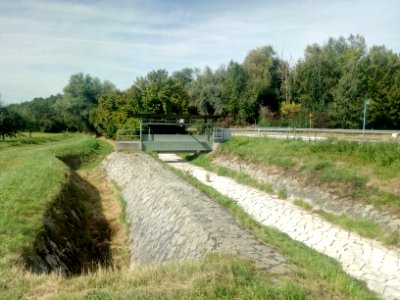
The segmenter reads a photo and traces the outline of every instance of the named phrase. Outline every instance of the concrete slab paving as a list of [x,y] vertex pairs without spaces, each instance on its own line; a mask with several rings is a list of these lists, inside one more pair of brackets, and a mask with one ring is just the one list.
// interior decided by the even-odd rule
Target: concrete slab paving
[[248,213],[264,225],[274,227],[287,234],[292,238],[302,242],[308,246],[337,260],[348,274],[358,279],[365,281],[368,287],[379,294],[385,299],[400,299],[400,253],[398,249],[390,249],[385,247],[377,241],[361,237],[355,233],[349,232],[322,219],[318,215],[305,211],[289,202],[279,199],[275,196],[248,186],[241,184],[230,178],[221,176],[190,164],[174,154],[160,154],[159,158],[174,167],[183,171],[234,200]]

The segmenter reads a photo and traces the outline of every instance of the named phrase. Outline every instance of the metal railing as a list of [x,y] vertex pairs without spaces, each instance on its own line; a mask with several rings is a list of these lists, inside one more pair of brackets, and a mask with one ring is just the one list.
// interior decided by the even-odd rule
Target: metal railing
[[139,133],[137,129],[119,129],[116,134],[116,141],[140,141],[140,131]]
[[314,140],[333,138],[349,140],[356,140],[379,141],[400,140],[400,130],[373,130],[351,129],[331,129],[309,128],[294,128],[296,129],[285,127],[248,127],[246,128],[231,128],[232,132],[232,135],[237,136],[242,135],[247,136],[260,137],[264,136],[282,138],[298,138]]

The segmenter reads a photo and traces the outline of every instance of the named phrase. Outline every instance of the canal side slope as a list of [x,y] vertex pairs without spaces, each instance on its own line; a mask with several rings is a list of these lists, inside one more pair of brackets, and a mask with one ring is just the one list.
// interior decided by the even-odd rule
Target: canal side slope
[[122,195],[126,203],[126,216],[129,227],[129,239],[131,255],[131,267],[152,263],[199,258],[212,251],[235,255],[255,261],[257,266],[275,274],[284,274],[290,272],[294,267],[274,248],[258,240],[249,232],[243,229],[227,211],[188,183],[184,182],[155,159],[143,153],[138,152],[129,154],[118,152],[113,152],[103,162],[101,168],[122,190]]

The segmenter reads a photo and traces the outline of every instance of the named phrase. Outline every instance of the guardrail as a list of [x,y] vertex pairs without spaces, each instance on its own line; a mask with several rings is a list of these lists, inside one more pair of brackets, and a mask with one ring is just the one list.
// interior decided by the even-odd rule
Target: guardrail
[[245,128],[231,128],[232,134],[234,136],[245,136],[260,137],[265,136],[285,139],[296,138],[307,140],[321,140],[330,138],[334,138],[347,140],[368,141],[392,141],[390,140],[400,141],[400,130],[370,130],[348,129],[330,129],[308,128],[296,128],[296,129],[284,127],[249,127]]

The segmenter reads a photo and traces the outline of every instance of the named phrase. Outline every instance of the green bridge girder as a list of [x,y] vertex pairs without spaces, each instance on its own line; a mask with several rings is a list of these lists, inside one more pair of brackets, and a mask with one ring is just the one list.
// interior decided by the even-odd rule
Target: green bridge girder
[[140,119],[140,128],[136,128],[119,130],[117,134],[117,149],[150,151],[161,152],[188,152],[209,151],[213,150],[214,143],[222,142],[225,138],[223,129],[215,127],[215,119],[207,117],[189,116],[170,116],[167,118],[164,116],[152,116],[149,119],[147,115],[145,119]]
[[180,134],[153,134],[149,135],[142,135],[141,146],[143,151],[170,152],[180,152],[203,151],[211,151],[213,148],[213,135],[198,135],[186,134],[188,135]]

